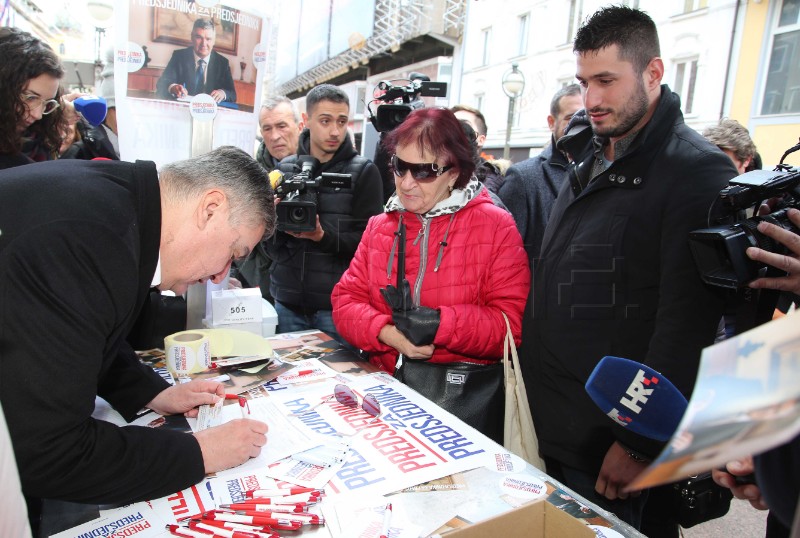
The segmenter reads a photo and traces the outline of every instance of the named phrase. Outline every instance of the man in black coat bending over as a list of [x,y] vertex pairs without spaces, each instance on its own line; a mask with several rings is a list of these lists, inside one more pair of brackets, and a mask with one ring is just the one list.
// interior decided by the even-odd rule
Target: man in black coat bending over
[[164,415],[184,413],[195,416],[199,405],[217,403],[224,395],[224,385],[215,381],[196,381],[172,386],[139,360],[126,339],[152,286],[182,294],[190,284],[225,278],[232,260],[245,257],[263,237],[273,231],[275,217],[272,193],[257,162],[238,148],[223,147],[201,156],[165,165],[158,174],[153,162],[65,160],[38,163],[0,171],[0,397],[17,461],[23,491],[33,508],[41,498],[97,504],[129,503],[166,496],[200,482],[206,474],[236,466],[259,454],[266,441],[266,423],[242,419],[192,434],[137,426],[122,427],[92,418],[96,395],[105,399],[130,423],[144,407]]

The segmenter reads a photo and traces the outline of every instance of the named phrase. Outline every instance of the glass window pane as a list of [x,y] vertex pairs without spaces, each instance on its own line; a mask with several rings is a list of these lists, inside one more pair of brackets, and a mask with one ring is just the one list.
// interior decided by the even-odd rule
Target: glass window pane
[[691,67],[690,71],[688,84],[686,92],[686,97],[685,101],[684,112],[688,114],[692,112],[693,104],[693,97],[695,89],[695,85],[697,72],[697,66],[698,62],[696,60],[691,62]]
[[800,30],[776,35],[774,37],[761,113],[765,114],[773,114],[796,113],[800,112],[800,69],[796,69],[800,62]]
[[800,0],[784,0],[781,10],[778,25],[779,27],[797,24],[800,23]]
[[686,64],[684,63],[680,63],[676,65],[676,74],[675,78],[674,91],[679,94],[683,93],[684,75]]

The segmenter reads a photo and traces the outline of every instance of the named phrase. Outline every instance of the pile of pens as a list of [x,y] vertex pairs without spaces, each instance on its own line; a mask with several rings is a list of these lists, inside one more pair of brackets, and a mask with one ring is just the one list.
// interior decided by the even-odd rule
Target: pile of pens
[[308,507],[319,502],[323,492],[317,489],[304,487],[295,487],[286,489],[254,490],[246,492],[246,497],[243,501],[227,505],[221,505],[217,509],[203,513],[201,517],[192,519],[179,525],[166,525],[172,535],[199,538],[276,538],[281,536],[274,531],[286,530],[293,531],[301,530],[304,525],[324,525],[324,517],[307,512]]

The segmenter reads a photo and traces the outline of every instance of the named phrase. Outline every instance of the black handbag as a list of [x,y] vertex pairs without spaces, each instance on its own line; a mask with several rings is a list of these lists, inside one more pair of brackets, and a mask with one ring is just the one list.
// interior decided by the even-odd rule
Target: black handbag
[[396,369],[394,377],[499,444],[503,445],[505,403],[504,380],[504,368],[501,362],[487,365],[458,362],[450,363],[433,363],[405,358],[400,368]]
[[675,495],[675,513],[680,527],[688,528],[704,522],[724,516],[729,511],[731,500],[733,496],[730,490],[719,485],[714,482],[710,473],[704,473],[673,484]]

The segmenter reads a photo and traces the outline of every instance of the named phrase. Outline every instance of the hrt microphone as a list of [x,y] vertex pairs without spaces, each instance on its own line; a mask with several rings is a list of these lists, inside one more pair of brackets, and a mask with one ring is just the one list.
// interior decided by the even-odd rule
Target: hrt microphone
[[637,434],[659,441],[668,441],[676,429],[687,407],[687,400],[677,388],[661,374],[645,365],[631,360],[606,355],[598,364],[590,376],[585,386],[587,393],[603,412],[620,425]]
[[80,113],[92,126],[99,126],[104,120],[107,113],[107,103],[105,98],[96,96],[82,96],[72,101],[76,111]]

